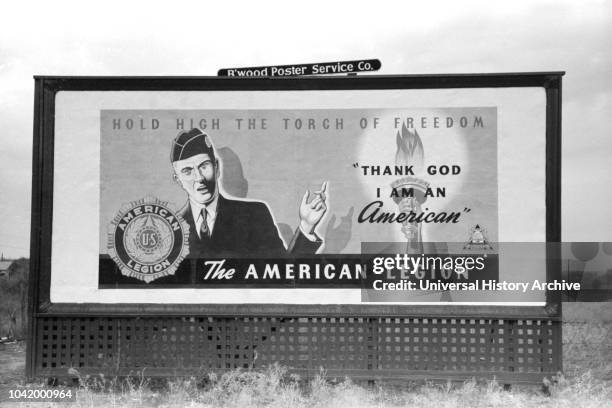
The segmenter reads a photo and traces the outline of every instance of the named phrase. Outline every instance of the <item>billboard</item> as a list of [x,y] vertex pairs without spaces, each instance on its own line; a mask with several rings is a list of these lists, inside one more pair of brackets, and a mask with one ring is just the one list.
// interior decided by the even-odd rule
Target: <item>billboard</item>
[[561,368],[561,293],[575,283],[562,280],[560,242],[561,73],[335,77],[255,78],[37,77],[35,91],[31,263],[29,299],[30,320],[26,366],[29,377],[83,374],[131,375],[141,369],[154,376],[201,373],[202,368],[221,369],[264,366],[276,362],[308,376],[325,367],[330,374],[364,379],[413,375],[461,379],[493,374],[504,381],[540,381]]
[[[545,305],[545,292],[476,289],[468,292],[443,290],[379,291],[373,289],[375,259],[381,254],[437,257],[452,263],[470,258],[477,270],[451,274],[452,281],[473,282],[475,278],[499,281],[546,280],[546,252],[541,247],[528,254],[499,250],[502,242],[545,242],[547,238],[546,207],[546,93],[541,87],[467,88],[457,89],[213,90],[116,91],[62,90],[55,97],[53,193],[53,223],[50,298],[53,303],[327,304],[337,305],[380,304],[480,304]],[[420,281],[439,280],[433,275]]]

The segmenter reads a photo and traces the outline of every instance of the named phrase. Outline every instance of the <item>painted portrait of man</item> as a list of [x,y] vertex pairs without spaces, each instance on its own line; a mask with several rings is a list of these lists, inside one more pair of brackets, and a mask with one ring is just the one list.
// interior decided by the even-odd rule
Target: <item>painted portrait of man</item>
[[223,169],[210,137],[199,129],[195,128],[181,133],[172,141],[171,158],[174,180],[187,193],[187,201],[178,214],[189,224],[189,258],[198,258],[233,256],[278,256],[286,254],[299,255],[315,254],[323,242],[315,230],[327,211],[327,184],[325,181],[320,190],[312,195],[307,189],[298,207],[299,225],[290,242],[286,244],[282,239],[272,214],[265,202],[231,198],[221,193],[219,180]]

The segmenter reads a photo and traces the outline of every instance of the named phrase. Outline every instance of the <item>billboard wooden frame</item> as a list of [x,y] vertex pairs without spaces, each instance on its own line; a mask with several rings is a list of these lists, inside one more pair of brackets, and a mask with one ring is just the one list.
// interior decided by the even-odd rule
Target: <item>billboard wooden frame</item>
[[[547,292],[545,306],[517,306],[367,305],[297,305],[259,304],[255,305],[185,304],[117,304],[71,303],[53,304],[50,299],[52,223],[53,213],[53,180],[55,96],[60,91],[240,91],[353,90],[480,88],[540,87],[546,91],[546,242],[561,242],[561,83],[564,72],[536,72],[532,73],[460,74],[377,76],[258,78],[180,77],[81,77],[35,76],[34,132],[33,137],[31,245],[30,252],[31,266],[29,296],[29,329],[26,371],[29,379],[41,373],[35,355],[40,342],[40,320],[45,318],[114,317],[212,316],[223,318],[258,316],[280,316],[289,318],[342,316],[349,318],[398,318],[413,316],[424,318],[501,319],[539,319],[561,324],[561,292]],[[548,281],[561,278],[560,257],[549,251],[546,275]],[[555,340],[555,349],[561,352],[560,329]],[[560,355],[557,366],[561,368]]]

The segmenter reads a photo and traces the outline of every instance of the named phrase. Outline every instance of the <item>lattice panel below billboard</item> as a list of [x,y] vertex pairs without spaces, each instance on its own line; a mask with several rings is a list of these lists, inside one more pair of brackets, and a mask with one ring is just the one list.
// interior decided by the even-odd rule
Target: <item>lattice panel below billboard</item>
[[331,375],[347,375],[362,378],[398,377],[404,376],[445,377],[493,376],[532,380],[556,373],[561,367],[560,322],[543,319],[497,319],[393,317],[183,317],[40,317],[37,322],[38,334],[34,364],[36,375],[66,375],[71,367],[82,373],[125,375],[143,372],[147,375],[195,374],[239,368],[258,368],[277,363],[303,373],[316,373],[323,367]]

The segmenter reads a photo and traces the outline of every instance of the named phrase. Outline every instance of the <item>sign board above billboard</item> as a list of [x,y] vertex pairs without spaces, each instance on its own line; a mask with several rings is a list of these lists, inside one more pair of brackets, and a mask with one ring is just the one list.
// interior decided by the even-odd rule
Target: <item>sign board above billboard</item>
[[381,62],[377,59],[368,59],[364,60],[359,60],[315,63],[253,67],[231,68],[223,68],[218,71],[218,76],[223,77],[281,77],[300,76],[321,75],[344,74],[352,74],[362,72],[373,72],[378,71],[381,67]]

